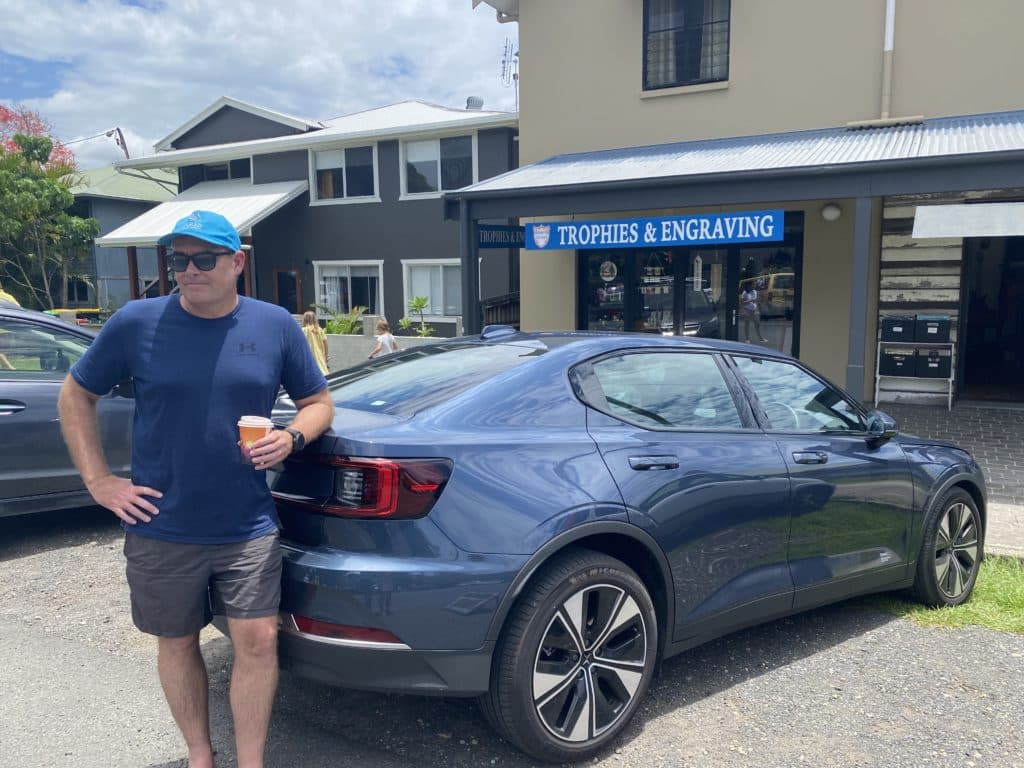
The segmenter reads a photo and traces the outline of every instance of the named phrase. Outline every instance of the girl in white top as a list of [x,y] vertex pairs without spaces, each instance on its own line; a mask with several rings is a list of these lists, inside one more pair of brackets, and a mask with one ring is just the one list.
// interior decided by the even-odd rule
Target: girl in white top
[[398,346],[395,337],[391,334],[389,324],[385,319],[382,318],[377,320],[375,327],[377,343],[367,358],[371,359],[380,354],[389,354],[398,350]]

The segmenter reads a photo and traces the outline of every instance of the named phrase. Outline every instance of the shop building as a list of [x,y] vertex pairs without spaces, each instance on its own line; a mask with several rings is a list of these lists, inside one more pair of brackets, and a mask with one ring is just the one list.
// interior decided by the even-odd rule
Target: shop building
[[[520,45],[520,169],[446,195],[448,216],[461,219],[467,330],[481,321],[470,288],[479,256],[475,226],[518,219],[526,228],[526,248],[520,251],[520,307],[523,329],[574,328],[720,336],[791,352],[865,399],[898,400],[947,404],[950,398],[1024,400],[1024,323],[1018,286],[1024,261],[1024,88],[1013,56],[1015,31],[1024,24],[1024,6],[1009,0],[969,3],[896,0],[748,3],[735,0],[597,0],[559,3],[491,1],[501,21],[518,21]],[[879,343],[887,318],[948,317],[938,336]],[[882,375],[894,349],[927,359],[920,375]],[[780,225],[751,233],[743,221],[768,215]],[[756,291],[756,313],[748,313],[750,288]]]

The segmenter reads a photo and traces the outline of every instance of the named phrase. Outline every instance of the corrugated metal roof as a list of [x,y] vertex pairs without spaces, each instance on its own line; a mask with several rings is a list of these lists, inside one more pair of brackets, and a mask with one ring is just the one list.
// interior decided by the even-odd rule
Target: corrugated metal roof
[[307,190],[307,181],[291,181],[252,185],[248,179],[233,180],[202,182],[186,190],[173,199],[157,206],[135,218],[95,242],[102,247],[120,247],[127,246],[150,247],[155,246],[159,238],[171,231],[178,220],[197,209],[214,211],[224,216],[243,234],[249,233],[252,226]]
[[686,142],[561,155],[523,167],[454,192],[446,197],[481,197],[513,191],[542,190],[564,186],[658,180],[722,174],[850,167],[865,163],[959,156],[1024,150],[1024,110],[933,119],[914,124],[866,128],[836,128]]
[[74,183],[69,190],[77,197],[95,197],[160,202],[170,200],[176,193],[178,182],[178,172],[159,169],[153,169],[145,172],[135,171],[119,171],[112,164],[102,167],[75,172],[71,177]]

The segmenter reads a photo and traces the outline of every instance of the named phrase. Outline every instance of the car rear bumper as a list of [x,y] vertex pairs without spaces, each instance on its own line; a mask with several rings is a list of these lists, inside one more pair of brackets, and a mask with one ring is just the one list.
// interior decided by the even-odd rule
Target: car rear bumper
[[[526,560],[526,556],[467,554],[453,548],[440,557],[415,557],[297,546],[282,540],[283,566],[279,657],[281,667],[298,675],[338,686],[379,691],[470,696],[488,690],[494,642],[487,637],[500,602]],[[383,631],[393,637],[393,643],[301,632],[293,616],[349,627]]]
[[469,651],[418,651],[407,647],[379,647],[385,644],[330,639],[302,633],[295,626],[289,614],[283,614],[279,636],[279,655],[281,668],[305,678],[336,686],[374,691],[457,696],[475,696],[486,692],[489,686],[491,659],[495,644],[489,642],[481,648]]

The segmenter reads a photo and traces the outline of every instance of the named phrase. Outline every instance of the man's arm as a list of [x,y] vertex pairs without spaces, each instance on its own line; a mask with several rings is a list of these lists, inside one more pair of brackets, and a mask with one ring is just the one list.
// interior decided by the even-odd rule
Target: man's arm
[[[327,387],[310,396],[294,402],[298,412],[289,427],[301,431],[307,443],[313,441],[329,428],[333,420],[334,406]],[[283,430],[274,430],[270,434],[253,444],[251,454],[256,470],[264,470],[285,459],[292,451],[293,441],[291,435]]]
[[113,475],[107,462],[100,439],[96,406],[100,398],[80,385],[69,374],[65,379],[61,389],[58,405],[62,433],[70,455],[89,493],[98,504],[110,510],[123,521],[133,525],[139,520],[150,522],[150,515],[159,514],[157,509],[145,496],[160,498],[162,493],[154,489],[133,485],[130,480]]

